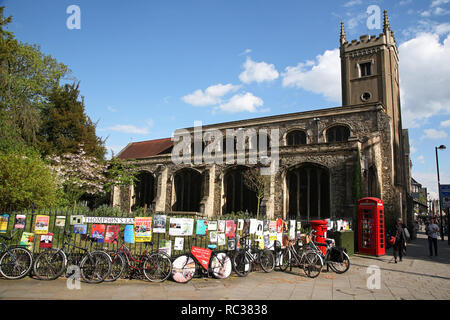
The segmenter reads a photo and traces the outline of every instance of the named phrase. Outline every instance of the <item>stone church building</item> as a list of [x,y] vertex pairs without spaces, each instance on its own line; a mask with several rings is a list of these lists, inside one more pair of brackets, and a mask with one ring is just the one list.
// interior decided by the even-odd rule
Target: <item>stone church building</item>
[[[347,41],[343,22],[341,26],[340,45],[342,87],[342,106],[333,108],[264,117],[203,126],[203,130],[219,130],[225,134],[226,130],[266,129],[269,137],[271,130],[279,129],[279,169],[267,178],[264,197],[261,202],[261,211],[269,217],[306,219],[336,217],[352,217],[356,200],[353,191],[356,183],[355,170],[360,170],[362,195],[381,198],[384,202],[387,219],[402,217],[406,221],[410,210],[410,166],[408,132],[402,128],[399,83],[399,59],[396,41],[385,11],[383,33],[377,36],[364,35],[358,40]],[[115,188],[112,197],[113,204],[127,210],[137,207],[150,207],[157,212],[197,212],[209,217],[241,211],[256,212],[257,200],[254,192],[248,189],[243,182],[243,173],[250,165],[241,165],[221,163],[175,164],[170,157],[175,145],[173,138],[130,143],[116,157],[134,162],[139,172],[139,181],[130,188]],[[194,128],[185,128],[188,133],[194,134]],[[360,167],[355,163],[360,159]],[[274,142],[267,138],[269,144]]]

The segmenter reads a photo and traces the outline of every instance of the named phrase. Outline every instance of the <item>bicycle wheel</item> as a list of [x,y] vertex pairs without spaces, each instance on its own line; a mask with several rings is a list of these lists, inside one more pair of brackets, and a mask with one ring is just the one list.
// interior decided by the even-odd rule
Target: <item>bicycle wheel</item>
[[230,258],[227,254],[223,252],[218,252],[220,253],[215,254],[211,257],[210,264],[210,268],[214,277],[220,279],[224,279],[229,277],[231,273],[232,269],[232,263]]
[[26,276],[30,271],[32,267],[33,260],[31,252],[28,249],[20,247],[14,247],[16,248],[11,248],[3,254],[0,258],[0,274],[7,279],[11,280],[20,279]]
[[343,262],[337,262],[329,261],[329,264],[331,269],[338,274],[341,274],[346,272],[350,267],[350,261],[349,257],[346,252],[343,252]]
[[167,254],[161,252],[157,252],[147,256],[144,260],[143,265],[143,272],[145,276],[149,281],[154,282],[162,282],[166,280],[171,274],[172,270],[172,264],[170,258]]
[[124,256],[122,254],[113,252],[115,253],[108,253],[111,257],[111,271],[108,276],[103,280],[106,282],[111,282],[115,281],[120,278],[124,271],[126,267],[126,260]]
[[315,278],[320,274],[323,267],[323,261],[321,257],[318,253],[311,251],[306,253],[304,259],[303,268],[306,274],[309,278]]
[[265,249],[261,252],[260,253],[260,264],[263,270],[267,273],[271,272],[274,270],[275,266],[275,259],[274,255],[272,251],[267,249]]
[[173,280],[179,283],[186,283],[190,281],[194,277],[196,269],[196,264],[194,260],[188,255],[182,255],[174,260],[172,266],[172,276]]
[[67,260],[65,254],[62,250],[56,249],[49,249],[39,254],[34,262],[33,267],[34,273],[38,279],[43,280],[54,280],[61,276],[65,269]]
[[111,258],[106,252],[102,251],[95,251],[85,255],[82,260],[80,264],[80,268],[81,276],[86,282],[91,283],[102,283],[109,274],[111,270]]
[[291,262],[291,253],[289,249],[288,248],[284,248],[280,254],[279,258],[280,260],[278,263],[278,267],[282,272],[286,271],[289,266]]
[[239,276],[244,277],[248,275],[251,272],[252,264],[245,251],[243,250],[235,254],[233,261],[233,266],[235,270],[235,271]]

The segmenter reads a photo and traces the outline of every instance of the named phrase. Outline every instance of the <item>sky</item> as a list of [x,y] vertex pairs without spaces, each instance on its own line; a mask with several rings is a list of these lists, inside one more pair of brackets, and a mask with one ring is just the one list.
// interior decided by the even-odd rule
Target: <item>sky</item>
[[171,137],[175,129],[195,126],[193,121],[201,121],[204,125],[222,122],[341,106],[339,46],[340,21],[344,21],[348,41],[365,34],[376,35],[382,32],[382,13],[387,10],[400,52],[400,73],[403,128],[409,128],[413,177],[429,190],[431,197],[437,196],[436,146],[447,145],[448,150],[438,150],[441,184],[450,184],[450,0],[406,0],[398,1],[378,0],[311,1],[289,0],[135,0],[131,1],[101,0],[0,0],[7,16],[13,16],[13,23],[8,27],[20,41],[40,45],[42,51],[70,67],[73,77],[80,81],[80,90],[85,99],[86,114],[97,124],[97,134],[105,139],[109,154],[116,154],[130,142]]

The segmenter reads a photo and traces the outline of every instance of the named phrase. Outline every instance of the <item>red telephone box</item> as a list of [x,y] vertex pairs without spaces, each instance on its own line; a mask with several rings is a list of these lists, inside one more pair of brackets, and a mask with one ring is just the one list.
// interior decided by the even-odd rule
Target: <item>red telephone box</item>
[[358,245],[359,253],[368,254],[378,256],[385,254],[385,232],[384,205],[382,200],[375,198],[364,198],[358,201]]

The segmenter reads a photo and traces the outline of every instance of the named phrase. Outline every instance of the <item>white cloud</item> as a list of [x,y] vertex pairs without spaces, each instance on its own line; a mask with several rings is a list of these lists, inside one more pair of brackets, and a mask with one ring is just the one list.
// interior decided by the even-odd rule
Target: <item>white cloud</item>
[[102,132],[107,131],[113,131],[123,133],[127,133],[144,135],[149,133],[148,127],[137,127],[133,125],[116,125],[109,127],[100,129],[98,130]]
[[230,113],[245,112],[249,112],[254,113],[260,111],[258,108],[262,106],[264,103],[262,99],[253,95],[252,93],[247,93],[243,94],[239,94],[235,95],[227,102],[214,109]]
[[186,103],[196,106],[208,106],[218,104],[222,102],[222,97],[228,93],[235,91],[241,87],[230,84],[223,85],[219,84],[208,87],[204,92],[199,89],[192,93],[181,98]]
[[425,156],[421,155],[417,157],[416,160],[423,164],[425,163],[424,158],[424,157]]
[[416,127],[420,125],[429,118],[435,115],[450,114],[450,90],[448,90],[450,83],[450,47],[450,35],[441,43],[437,34],[425,33],[421,33],[414,38],[400,45],[399,49],[400,53],[400,76],[402,103],[402,116],[406,127]]
[[413,2],[411,1],[413,0],[403,0],[398,3],[403,6],[403,5],[407,5]]
[[246,50],[239,54],[239,56],[246,55],[252,52],[252,50],[250,49],[246,49]]
[[248,84],[254,82],[260,83],[266,81],[272,81],[278,78],[279,74],[274,65],[273,64],[269,64],[265,62],[256,62],[247,57],[246,61],[243,65],[245,70],[239,75],[239,79],[244,83]]
[[449,135],[444,131],[442,131],[434,129],[425,129],[424,131],[425,135],[421,137],[423,138],[421,139],[443,139],[447,137]]
[[362,4],[362,0],[351,0],[347,2],[342,6],[347,7],[351,7],[353,6]]
[[117,110],[111,106],[107,106],[108,111],[112,112],[116,112]]
[[410,149],[410,153],[413,154],[417,152],[417,148],[416,148],[413,146],[411,146]]
[[437,6],[441,6],[439,5],[450,3],[450,0],[433,0],[431,4],[431,6],[432,8]]
[[329,100],[335,102],[341,102],[341,82],[340,53],[339,49],[325,51],[324,54],[317,56],[315,61],[300,62],[296,67],[287,67],[282,75],[284,87],[295,87],[323,95]]
[[[427,188],[427,192],[430,194],[430,198],[434,199],[438,199],[437,184],[438,186],[437,177],[437,171],[427,171],[429,172],[417,171],[417,172],[413,170],[413,176],[415,180],[422,184],[422,186]],[[450,172],[448,171],[440,170],[440,176],[441,184],[450,184]]]

